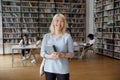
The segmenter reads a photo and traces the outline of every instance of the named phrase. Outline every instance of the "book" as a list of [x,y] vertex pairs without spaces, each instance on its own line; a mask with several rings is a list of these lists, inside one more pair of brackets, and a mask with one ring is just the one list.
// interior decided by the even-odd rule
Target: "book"
[[54,52],[56,52],[56,50],[55,45],[46,45],[46,51],[49,55],[50,54]]

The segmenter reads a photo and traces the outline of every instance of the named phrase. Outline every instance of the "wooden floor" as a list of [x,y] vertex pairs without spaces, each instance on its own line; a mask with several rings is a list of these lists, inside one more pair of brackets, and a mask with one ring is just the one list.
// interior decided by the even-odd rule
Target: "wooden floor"
[[[99,55],[95,55],[95,56],[87,58],[82,60],[72,59],[70,62],[70,80],[120,80],[120,60],[115,59],[104,56]],[[43,77],[40,77],[39,74],[39,70],[40,62],[36,64],[32,64],[31,65],[30,60],[26,61],[26,65],[23,67],[21,60],[19,55],[15,55],[15,59],[14,66],[12,69],[11,59],[11,55],[0,55],[0,80],[45,80],[43,75]]]

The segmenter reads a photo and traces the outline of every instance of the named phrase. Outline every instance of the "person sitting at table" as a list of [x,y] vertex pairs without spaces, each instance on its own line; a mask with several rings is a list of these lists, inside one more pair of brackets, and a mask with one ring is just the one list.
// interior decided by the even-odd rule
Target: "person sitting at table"
[[[28,38],[28,35],[26,34],[24,34],[23,37],[24,38],[20,40],[19,45],[22,46],[26,46],[31,44],[31,42]],[[22,54],[22,60],[26,60],[26,57],[25,52],[27,51],[29,54],[30,50],[31,49],[23,49],[21,50]]]
[[84,46],[84,50],[83,50],[81,55],[80,58],[82,58],[89,49],[91,47],[92,47],[95,42],[94,35],[92,34],[88,34],[88,36],[86,36],[90,39],[89,40]]
[[34,54],[35,53],[37,53],[37,50],[39,50],[40,46],[41,46],[41,42],[40,37],[36,36],[35,38],[34,36],[34,41],[36,42],[33,43],[33,47],[34,46],[38,47],[38,49],[35,49],[33,51],[34,53],[30,52],[28,59],[29,58],[30,58],[33,53],[33,55],[34,59],[30,62],[32,63],[36,63],[37,61],[37,60]]

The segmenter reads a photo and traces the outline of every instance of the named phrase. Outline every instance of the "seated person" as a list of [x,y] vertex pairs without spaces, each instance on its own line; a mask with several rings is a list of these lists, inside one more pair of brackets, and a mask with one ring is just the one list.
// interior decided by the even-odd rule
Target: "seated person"
[[82,51],[81,58],[82,58],[89,49],[95,42],[94,35],[92,34],[88,34],[87,38],[88,36],[89,40],[89,43],[88,41],[84,47],[84,51]]
[[87,37],[89,38],[89,42],[87,44],[86,42],[86,47],[88,47],[92,46],[95,42],[94,35],[93,34],[89,34]]
[[34,54],[35,53],[36,53],[38,49],[39,49],[41,45],[41,41],[39,37],[37,36],[38,37],[34,37],[34,41],[36,41],[32,44],[37,47],[39,48],[37,49],[33,49],[33,51],[34,53],[30,52],[28,59],[29,58],[31,57],[32,54],[34,58],[31,62],[32,63],[36,63],[37,61],[37,60]]
[[[24,33],[23,38],[24,39],[20,40],[19,45],[22,46],[30,45],[31,43],[29,39],[28,40],[28,36],[29,35],[25,34]],[[21,50],[22,54],[22,60],[25,60],[26,59],[25,52],[27,51],[29,54],[30,50],[31,49],[23,49]]]

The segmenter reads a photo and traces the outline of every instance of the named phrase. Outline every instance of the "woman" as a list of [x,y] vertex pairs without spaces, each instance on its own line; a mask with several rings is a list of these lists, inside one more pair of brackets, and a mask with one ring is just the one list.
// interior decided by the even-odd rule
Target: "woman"
[[[44,68],[46,79],[47,80],[69,80],[69,71],[68,58],[69,58],[73,57],[74,53],[73,55],[73,43],[71,35],[68,33],[66,31],[67,24],[66,19],[64,16],[65,15],[60,14],[56,14],[53,18],[53,19],[50,26],[50,33],[44,35],[42,42],[41,49],[41,55],[44,59],[45,57],[45,63]],[[46,45],[54,45],[56,49],[56,52],[48,53],[47,54]]]

